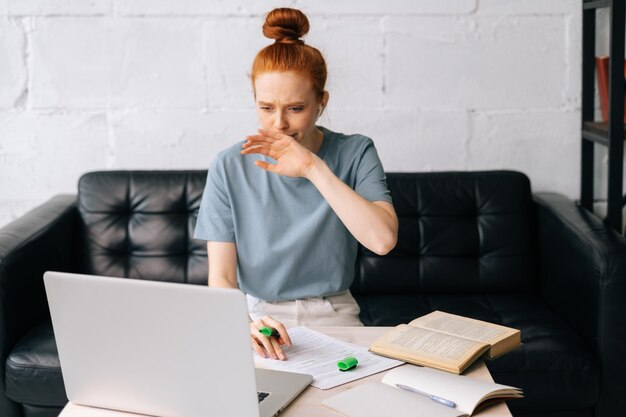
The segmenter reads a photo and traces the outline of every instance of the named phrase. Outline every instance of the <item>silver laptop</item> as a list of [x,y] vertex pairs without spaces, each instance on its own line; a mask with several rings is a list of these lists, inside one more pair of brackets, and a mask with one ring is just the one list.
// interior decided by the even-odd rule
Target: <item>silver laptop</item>
[[65,386],[69,400],[76,404],[150,415],[171,417],[236,416],[268,417],[276,415],[303,390],[313,381],[310,375],[255,369],[250,339],[245,296],[241,291],[234,289],[214,289],[203,286],[53,272],[45,272],[44,279]]

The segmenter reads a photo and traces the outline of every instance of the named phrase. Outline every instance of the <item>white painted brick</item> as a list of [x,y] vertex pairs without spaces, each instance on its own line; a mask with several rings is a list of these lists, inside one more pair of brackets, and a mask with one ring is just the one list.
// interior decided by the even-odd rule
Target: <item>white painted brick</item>
[[79,176],[85,171],[106,168],[109,156],[108,135],[106,124],[106,116],[102,114],[49,114],[34,112],[7,112],[0,114],[0,164],[0,184],[5,184],[0,197],[0,201],[34,200],[41,201],[59,193],[75,193]]
[[566,66],[563,74],[564,80],[564,87],[563,96],[568,110],[581,109],[582,50],[582,7],[566,17],[566,36],[564,40],[565,62]]
[[419,14],[465,14],[474,12],[477,7],[477,0],[446,0],[445,2],[429,0],[395,0],[384,2],[377,0],[318,0],[314,1],[292,0],[268,0],[264,1],[236,0],[114,0],[114,8],[116,13],[130,15],[159,14],[170,14],[175,15],[186,14],[243,16],[258,15],[263,15],[276,7],[292,7],[300,9],[310,16],[315,15],[396,15]]
[[273,0],[256,1],[244,0],[113,0],[115,13],[122,15],[232,15],[238,16],[262,15],[277,7],[289,7],[289,1]]
[[570,14],[582,10],[581,0],[526,0],[522,1],[516,0],[480,0],[477,12],[479,14],[513,14],[517,15],[528,14],[534,15],[549,14]]
[[117,114],[112,117],[112,130],[115,143],[112,168],[119,169],[207,169],[212,159],[222,150],[244,139],[248,135],[256,133],[257,125],[254,111],[214,111],[207,113],[180,111],[166,112],[137,112]]
[[610,29],[611,23],[610,14],[607,8],[597,9],[596,26],[596,55],[610,55]]
[[14,21],[0,18],[0,108],[9,108],[14,106],[26,87],[26,68],[24,48],[25,48],[25,36]]
[[467,169],[473,170],[490,169],[512,169],[521,171],[529,176],[533,191],[555,191],[573,198],[579,198],[580,171],[580,112],[540,111],[536,112],[498,113],[494,114],[484,113],[476,113],[472,119],[472,138],[469,144]]
[[387,57],[386,63],[389,106],[416,106],[420,108],[452,109],[457,108],[488,109],[503,109],[533,107],[555,107],[563,104],[565,60],[564,42],[565,32],[565,19],[559,16],[549,17],[485,17],[455,18],[439,17],[390,18],[383,23],[386,29]]
[[34,30],[32,34],[32,90],[30,91],[33,108],[60,107],[89,108],[105,108],[111,105],[112,67],[110,45],[113,37],[109,29],[110,25],[108,19],[53,18],[55,19],[37,19],[34,24]]
[[460,168],[467,156],[466,143],[468,139],[468,118],[465,112],[418,112],[414,110],[389,110],[385,111],[365,110],[339,110],[329,109],[326,115],[321,118],[320,124],[347,134],[358,133],[371,137],[374,141],[384,167],[386,171],[437,171]]
[[609,10],[606,8],[596,9],[596,33],[595,52],[597,56],[610,55],[610,17]]
[[251,86],[250,75],[253,60],[260,49],[270,44],[270,40],[262,36],[262,27],[264,20],[260,17],[255,18],[234,18],[213,20],[206,22],[204,34],[206,47],[207,89],[208,103],[211,108],[224,109],[254,109],[253,91]]
[[[594,145],[594,198],[605,200],[607,199],[608,191],[608,149],[604,146]],[[606,207],[604,207],[603,213],[606,217]]]
[[452,15],[473,13],[477,8],[478,0],[447,0],[443,1],[431,0],[392,0],[388,1],[372,0],[352,0],[348,1],[344,0],[317,0],[313,1],[307,0],[295,0],[293,6],[302,10],[306,13],[314,14],[343,15],[398,15],[402,16],[411,15]]
[[32,16],[45,15],[93,15],[110,13],[111,9],[111,0],[6,0],[8,4],[9,13],[13,15],[28,15]]
[[381,108],[383,103],[383,39],[380,20],[376,18],[360,18],[348,17],[339,19],[335,18],[318,18],[312,17],[310,21],[311,27],[310,34],[305,38],[306,42],[320,50],[324,56],[327,64],[328,76],[326,89],[330,92],[330,101],[335,107],[346,108]]
[[205,106],[203,71],[202,23],[196,20],[180,19],[53,18],[38,21],[36,30],[33,35],[33,105],[37,108],[61,107],[74,108],[136,107],[159,108],[201,108]]
[[121,35],[117,40],[118,44],[113,47],[114,52],[113,95],[112,100],[115,107],[130,105],[175,108],[196,108],[205,106],[203,61],[204,49],[202,41],[202,22],[185,19],[126,19],[115,24],[115,30]]

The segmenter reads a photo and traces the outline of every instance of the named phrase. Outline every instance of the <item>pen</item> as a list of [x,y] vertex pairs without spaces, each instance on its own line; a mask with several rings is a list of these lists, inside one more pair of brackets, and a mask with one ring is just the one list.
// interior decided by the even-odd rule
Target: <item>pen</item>
[[271,327],[263,327],[259,329],[259,332],[268,337],[280,337],[280,335],[277,330]]
[[433,395],[402,384],[396,384],[397,387],[404,390],[415,393],[420,394],[429,398],[432,400],[442,404],[449,407],[454,408],[456,407],[456,404],[452,401]]

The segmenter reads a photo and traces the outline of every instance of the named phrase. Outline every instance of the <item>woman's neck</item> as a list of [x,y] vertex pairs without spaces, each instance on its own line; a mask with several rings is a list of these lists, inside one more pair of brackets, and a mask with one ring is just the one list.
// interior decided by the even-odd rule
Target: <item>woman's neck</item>
[[305,137],[301,143],[302,145],[310,151],[316,154],[320,149],[323,142],[324,136],[323,132],[319,128],[315,127],[308,137]]

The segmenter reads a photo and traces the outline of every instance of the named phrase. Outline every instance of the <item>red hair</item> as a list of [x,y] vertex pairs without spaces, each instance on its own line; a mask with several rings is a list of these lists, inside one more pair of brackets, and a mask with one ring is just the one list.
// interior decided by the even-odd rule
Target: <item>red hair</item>
[[288,8],[276,8],[269,13],[263,26],[263,34],[276,42],[260,50],[253,61],[251,76],[254,90],[254,84],[256,77],[265,72],[286,72],[291,71],[304,74],[311,80],[314,91],[319,99],[323,96],[327,73],[326,63],[320,51],[315,48],[305,44],[301,39],[309,30],[309,23],[307,17],[299,10]]

